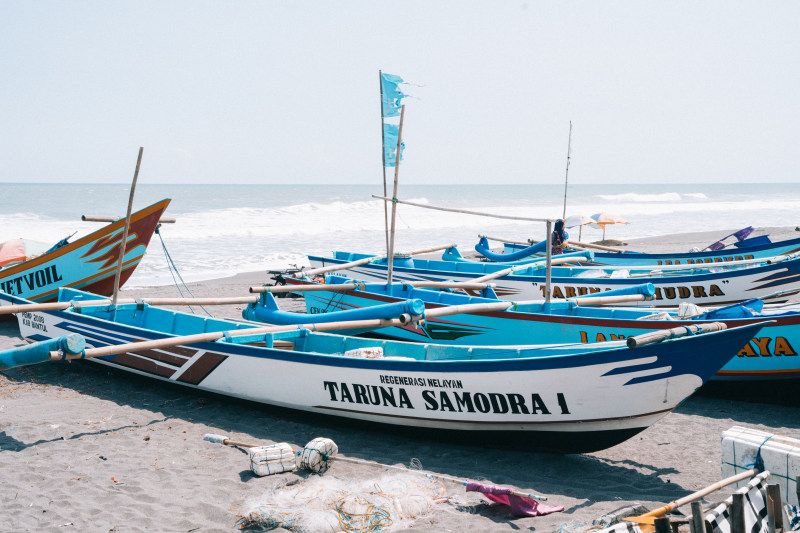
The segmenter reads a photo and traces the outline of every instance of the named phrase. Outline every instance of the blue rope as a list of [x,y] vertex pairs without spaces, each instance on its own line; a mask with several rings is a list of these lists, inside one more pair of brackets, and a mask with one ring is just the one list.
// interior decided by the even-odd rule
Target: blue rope
[[[754,462],[745,466],[750,467],[754,467],[760,472],[764,472],[765,468],[764,462],[761,453],[761,449],[766,442],[770,440],[774,436],[771,435],[765,439],[758,448]],[[788,464],[787,466],[787,472],[788,470]]]
[[[155,232],[159,237],[167,262],[168,267],[174,283],[181,297],[185,297],[176,279],[176,275],[180,280],[189,295],[194,299],[194,295],[193,295],[183,279],[178,270],[166,247],[165,243],[161,234],[160,233],[158,225]],[[214,316],[201,305],[200,307],[209,317]],[[190,306],[188,306],[193,315],[195,313],[194,309]]]

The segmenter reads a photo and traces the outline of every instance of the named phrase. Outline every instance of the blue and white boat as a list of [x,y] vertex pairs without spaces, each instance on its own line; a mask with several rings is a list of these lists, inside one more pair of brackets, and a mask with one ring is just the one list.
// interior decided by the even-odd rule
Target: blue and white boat
[[[756,298],[772,303],[785,302],[789,296],[800,292],[800,255],[785,255],[769,260],[738,266],[730,266],[725,263],[699,266],[691,265],[677,265],[656,270],[612,267],[576,267],[560,266],[552,267],[550,297],[556,299],[620,289],[646,283],[653,283],[655,290],[654,300],[635,304],[639,306],[673,307],[683,300],[701,305],[718,306]],[[395,257],[393,263],[393,281],[446,281],[469,282],[507,268],[507,264],[482,262],[421,259],[410,257]],[[538,264],[527,268],[517,265],[518,270],[493,280],[496,294],[502,299],[527,300],[547,297],[544,261],[539,260]],[[371,282],[383,282],[387,279],[388,265],[386,259],[378,259],[339,270],[349,277]],[[356,261],[369,259],[370,255],[336,251],[331,257],[308,256],[312,269],[327,267],[339,268]],[[457,250],[450,249],[444,254],[454,256]]]
[[[662,418],[718,371],[763,325],[759,324],[688,336],[628,349],[625,341],[527,346],[447,346],[431,343],[409,343],[317,333],[290,325],[282,331],[259,329],[252,324],[213,319],[157,308],[141,302],[112,308],[105,303],[92,305],[95,295],[67,289],[60,291],[59,298],[72,306],[61,310],[17,312],[22,337],[34,342],[79,333],[89,347],[113,347],[119,354],[90,359],[111,368],[198,389],[329,417],[340,417],[457,438],[566,453],[587,452],[607,448],[628,439]],[[2,305],[25,304],[26,300],[0,292]]]
[[[599,307],[583,306],[578,299],[560,301],[510,304],[506,310],[488,310],[427,319],[421,324],[409,324],[374,330],[370,336],[387,339],[448,344],[496,345],[547,342],[592,343],[623,339],[651,331],[712,322],[723,322],[730,328],[768,320],[773,321],[737,350],[735,355],[710,379],[717,381],[756,382],[778,380],[800,380],[800,307],[767,309],[759,299],[709,311],[689,305],[683,318],[679,312],[655,311],[651,309]],[[471,296],[461,293],[415,288],[403,284],[367,283],[350,290],[303,292],[308,315],[316,318],[319,314],[361,310],[379,305],[396,304],[411,299],[424,302],[427,310],[451,306],[498,302],[489,288],[482,296]],[[269,306],[252,304],[244,311],[246,318],[270,322]],[[354,281],[342,276],[327,275],[327,284],[341,284]],[[313,282],[291,279],[286,282],[291,285],[307,285]]]
[[[766,258],[782,255],[794,254],[800,252],[800,238],[773,242],[767,236],[759,236],[736,243],[731,247],[727,247],[717,250],[710,250],[670,253],[645,253],[625,250],[620,252],[596,251],[592,264],[614,266],[680,265],[703,263],[708,264]],[[486,238],[482,236],[474,249],[483,256],[493,261],[514,261],[543,254],[546,242],[528,246],[515,243],[503,243],[503,253],[493,253]]]

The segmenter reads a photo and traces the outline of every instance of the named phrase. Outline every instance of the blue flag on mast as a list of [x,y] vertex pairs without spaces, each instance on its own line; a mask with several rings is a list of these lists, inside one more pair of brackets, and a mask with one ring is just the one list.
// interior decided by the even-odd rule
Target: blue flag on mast
[[408,96],[400,90],[399,85],[404,82],[401,77],[394,75],[385,73],[381,73],[382,100],[383,114],[384,117],[392,117],[399,116],[403,98]]
[[[384,141],[384,153],[385,165],[389,167],[395,167],[397,160],[396,155],[398,141],[399,129],[398,125],[386,123],[384,123],[383,131]],[[402,161],[402,153],[405,147],[405,143],[401,141],[399,160]]]

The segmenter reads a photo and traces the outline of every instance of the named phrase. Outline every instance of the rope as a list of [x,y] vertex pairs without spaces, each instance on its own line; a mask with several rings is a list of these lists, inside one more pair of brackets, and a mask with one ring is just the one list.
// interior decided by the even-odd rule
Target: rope
[[[765,469],[764,461],[761,453],[761,449],[768,440],[772,439],[773,435],[769,435],[759,446],[753,463],[746,465],[747,468],[752,467],[756,468],[759,472],[763,472]],[[787,455],[787,473],[788,471],[788,453]]]
[[[185,297],[177,281],[176,276],[178,277],[189,295],[193,298],[195,298],[186,284],[179,272],[172,258],[167,249],[164,240],[159,230],[161,225],[157,225],[155,232],[159,237],[167,262],[167,265],[171,275],[172,275],[173,281],[181,297]],[[209,317],[214,316],[210,313],[201,305],[200,307]],[[191,312],[194,314],[194,309],[190,306],[188,306]]]

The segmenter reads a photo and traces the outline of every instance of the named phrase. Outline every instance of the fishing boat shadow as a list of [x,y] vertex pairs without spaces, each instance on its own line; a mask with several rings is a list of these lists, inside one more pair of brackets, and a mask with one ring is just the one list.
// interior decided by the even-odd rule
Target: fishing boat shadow
[[[665,419],[625,442],[606,450],[588,454],[536,453],[519,446],[505,446],[503,442],[483,443],[418,435],[406,428],[365,425],[334,418],[267,406],[206,393],[113,370],[86,361],[60,364],[44,364],[4,371],[5,378],[17,384],[53,386],[142,411],[141,420],[180,420],[191,425],[198,448],[212,444],[201,442],[205,432],[224,433],[258,443],[287,442],[301,448],[315,437],[328,437],[338,444],[340,455],[378,463],[374,466],[349,465],[332,467],[332,471],[358,471],[359,476],[380,475],[386,469],[381,465],[415,467],[449,477],[515,487],[520,490],[549,495],[553,504],[564,505],[569,515],[602,501],[611,504],[628,501],[663,502],[679,498],[697,489],[700,484],[695,471],[698,465],[712,470],[711,479],[719,472],[719,430],[735,424],[763,424],[765,409],[763,405],[693,396]],[[795,409],[779,408],[771,411],[769,423],[775,427],[800,428]],[[472,502],[470,511],[497,520],[510,520],[506,512],[494,506]],[[692,427],[711,444],[705,447],[716,452],[716,456],[702,457],[703,448],[694,449],[686,427]],[[0,437],[0,450],[13,450],[40,444],[23,444],[4,432]],[[255,479],[243,470],[241,481],[248,482]],[[122,431],[127,423],[105,431]]]

